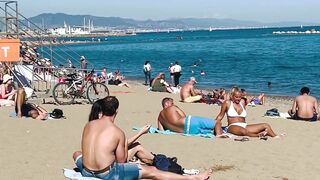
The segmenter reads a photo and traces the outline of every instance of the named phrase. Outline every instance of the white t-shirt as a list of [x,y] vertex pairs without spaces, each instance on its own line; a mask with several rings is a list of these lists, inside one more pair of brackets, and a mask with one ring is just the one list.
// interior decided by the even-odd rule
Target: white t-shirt
[[151,71],[151,65],[149,63],[143,66],[144,70],[144,71],[148,72]]
[[173,66],[173,70],[176,74],[176,72],[181,72],[182,69],[180,65],[177,64]]

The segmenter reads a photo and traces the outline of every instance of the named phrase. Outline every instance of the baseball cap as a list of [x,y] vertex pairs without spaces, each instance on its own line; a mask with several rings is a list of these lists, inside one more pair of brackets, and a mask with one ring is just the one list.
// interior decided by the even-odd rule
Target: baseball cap
[[190,81],[195,81],[193,82],[197,83],[196,78],[194,77],[190,77]]

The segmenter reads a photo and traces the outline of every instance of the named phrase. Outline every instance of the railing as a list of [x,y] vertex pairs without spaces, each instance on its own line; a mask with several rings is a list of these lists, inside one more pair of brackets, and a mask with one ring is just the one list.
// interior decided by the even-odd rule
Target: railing
[[[53,87],[58,83],[60,78],[65,78],[67,73],[68,74],[73,73],[77,73],[81,76],[83,76],[86,74],[83,72],[89,72],[93,69],[88,69],[66,68],[62,68],[64,67],[58,68],[47,67],[35,66],[31,67],[31,66],[20,65],[15,67],[16,70],[19,69],[19,73],[25,77],[27,81],[31,82],[30,84],[33,89],[38,92],[42,92],[51,93]],[[101,72],[101,70],[95,70],[95,74],[97,74]]]
[[[4,27],[0,29],[6,30],[0,33],[0,34],[6,38],[19,38],[23,42],[27,42],[31,46],[37,46],[40,51],[37,60],[48,58],[50,59],[52,63],[65,64],[69,63],[66,61],[70,60],[72,64],[77,66],[81,66],[79,60],[81,55],[70,48],[66,45],[58,41],[56,43],[52,43],[55,38],[50,36],[46,31],[34,23],[30,21],[24,16],[18,12],[18,1],[0,1],[0,18],[4,19],[0,20],[0,24]],[[58,81],[58,73],[62,71],[74,71],[81,72],[86,70],[89,71],[92,69],[57,68],[52,65],[46,67],[34,65],[33,66],[23,65],[15,65],[15,73],[13,70],[13,75],[18,79],[18,83],[22,86],[27,86],[31,87],[40,92],[44,92],[48,93]],[[89,61],[88,63],[88,67],[93,67]],[[53,48],[54,46],[59,52],[54,51]],[[22,72],[27,74],[21,74]]]

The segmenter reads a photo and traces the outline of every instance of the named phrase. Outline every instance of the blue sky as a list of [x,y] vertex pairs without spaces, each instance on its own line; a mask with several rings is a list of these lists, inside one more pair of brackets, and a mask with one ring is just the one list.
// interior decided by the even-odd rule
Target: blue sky
[[241,20],[251,20],[263,22],[297,21],[320,23],[320,0],[37,0],[18,0],[19,9],[21,13],[27,17],[35,16],[41,13],[52,13],[61,12],[69,14],[87,14],[106,17],[109,16],[131,18],[141,20],[151,19],[158,20],[162,19],[179,18],[191,17],[198,18],[229,18]]

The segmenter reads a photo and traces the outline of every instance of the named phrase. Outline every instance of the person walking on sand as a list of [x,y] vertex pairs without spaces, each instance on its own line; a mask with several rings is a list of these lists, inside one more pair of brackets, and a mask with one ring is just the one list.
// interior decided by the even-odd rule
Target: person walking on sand
[[194,77],[190,77],[189,81],[184,85],[182,87],[180,91],[180,95],[182,102],[190,103],[195,102],[197,102],[201,100],[202,97],[203,96],[195,92],[194,88],[194,84],[197,83],[196,79]]
[[307,87],[302,87],[300,91],[300,95],[296,97],[293,103],[293,105],[291,109],[288,112],[292,119],[298,120],[311,121],[315,121],[319,120],[319,113],[317,99],[314,97],[310,96],[310,89]]
[[208,179],[212,172],[211,170],[195,175],[185,176],[159,170],[154,167],[132,163],[127,163],[128,149],[128,145],[125,134],[120,128],[115,125],[115,119],[118,112],[119,102],[117,98],[113,96],[109,96],[104,99],[102,117],[91,121],[86,124],[83,131],[81,144],[82,152],[78,151],[73,154],[73,158],[82,175],[86,177],[94,177],[102,179],[121,179],[125,180],[148,179],[155,179],[164,180],[171,179],[180,180],[197,179],[201,180]]
[[281,137],[276,135],[269,124],[265,123],[254,124],[248,125],[245,120],[247,114],[244,101],[242,101],[242,97],[243,95],[239,87],[233,87],[231,91],[231,97],[222,104],[220,112],[216,118],[215,132],[217,137],[223,137],[222,124],[221,122],[225,115],[226,113],[228,121],[227,132],[236,135],[240,136],[259,137],[269,136],[274,137]]
[[152,70],[151,66],[150,61],[145,61],[145,63],[143,67],[143,69],[145,77],[145,85],[150,85],[149,82],[150,84],[151,74],[151,68]]
[[179,81],[181,74],[182,69],[178,62],[179,61],[176,61],[174,66],[173,67],[174,81],[174,87],[177,87],[179,85]]
[[174,105],[173,99],[167,97],[162,100],[162,104],[163,110],[159,113],[157,122],[159,131],[160,130],[170,130],[174,132],[188,134],[206,134],[211,133],[213,134],[214,127],[216,122],[212,119],[196,116],[186,115],[178,106]]

